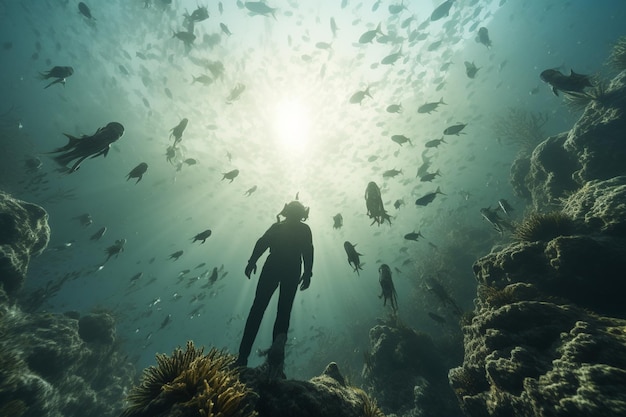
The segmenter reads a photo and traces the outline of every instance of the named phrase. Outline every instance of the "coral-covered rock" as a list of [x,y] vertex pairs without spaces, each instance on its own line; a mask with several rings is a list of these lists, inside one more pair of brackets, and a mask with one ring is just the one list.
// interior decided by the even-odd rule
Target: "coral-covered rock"
[[531,195],[534,207],[538,210],[550,209],[560,205],[560,199],[580,186],[572,180],[572,174],[579,166],[576,159],[564,149],[563,145],[567,138],[567,132],[548,138],[537,146],[531,154],[529,171],[525,178],[525,184]]
[[563,147],[579,161],[580,167],[574,174],[575,180],[580,184],[593,180],[605,180],[617,176],[626,175],[626,143],[625,139],[626,125],[626,70],[613,79],[608,87],[598,95],[598,99],[592,100],[581,117],[568,134]]
[[116,336],[115,331],[115,323],[114,319],[110,314],[104,313],[100,313],[96,314],[92,314],[81,317],[78,321],[78,333],[82,340],[89,343],[94,342],[94,343],[113,344]]
[[50,230],[47,222],[48,216],[44,209],[37,205],[14,199],[9,195],[0,191],[0,283],[11,297],[21,288],[26,275],[29,262],[31,256],[40,254],[48,244],[50,234]]
[[510,174],[510,182],[516,196],[527,201],[532,201],[532,195],[526,184],[526,177],[530,170],[530,157],[525,154],[518,154],[518,155],[511,165]]
[[400,325],[377,325],[370,330],[370,340],[371,350],[363,371],[363,377],[376,398],[379,405],[384,412],[389,413],[416,415],[445,416],[460,414],[447,380],[447,369],[442,358],[428,335]]

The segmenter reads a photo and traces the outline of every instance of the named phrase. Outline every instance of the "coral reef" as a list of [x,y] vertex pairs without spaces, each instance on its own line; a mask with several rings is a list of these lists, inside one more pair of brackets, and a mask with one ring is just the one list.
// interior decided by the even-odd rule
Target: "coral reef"
[[585,112],[569,131],[548,138],[536,147],[529,158],[521,154],[511,169],[511,181],[517,195],[524,198],[530,197],[535,210],[550,210],[558,208],[562,200],[589,181],[610,179],[617,176],[626,175],[626,143],[622,134],[626,129],[626,71],[621,71],[606,87],[602,82],[588,93],[589,97],[582,97]]
[[546,114],[536,113],[529,112],[521,108],[508,108],[506,114],[496,116],[493,126],[493,131],[496,138],[499,142],[509,143],[518,146],[521,154],[527,155],[546,137],[543,128],[548,119]]
[[[470,416],[589,417],[626,416],[626,308],[623,302],[626,284],[623,278],[626,267],[626,176],[618,176],[625,168],[612,163],[613,157],[603,166],[602,160],[611,149],[599,150],[600,143],[616,141],[623,123],[617,115],[611,117],[594,102],[587,106],[585,113],[569,134],[549,139],[538,146],[531,158],[531,167],[524,181],[539,210],[549,210],[561,202],[562,212],[531,215],[517,231],[521,240],[495,250],[475,263],[473,269],[479,285],[474,315],[463,322],[465,357],[462,366],[449,371],[449,380],[464,411]],[[550,170],[546,164],[541,165],[545,176],[530,175],[538,170],[538,161],[545,157],[551,142],[567,163],[559,168],[556,157]],[[572,189],[556,186],[555,177],[566,178],[568,171],[575,176],[577,185]],[[615,147],[618,155],[622,152],[623,144]],[[592,172],[602,179],[588,179]]]
[[127,417],[192,416],[229,416],[288,417],[294,416],[311,417],[384,417],[374,400],[361,390],[348,385],[335,363],[329,364],[322,374],[307,381],[290,380],[270,378],[268,366],[257,368],[235,368],[234,356],[212,348],[206,356],[202,349],[195,348],[192,342],[188,342],[185,352],[179,348],[171,356],[157,355],[158,366],[145,369],[141,384],[133,389],[128,398],[128,406],[121,416]]
[[30,257],[41,253],[49,243],[50,230],[47,221],[48,216],[44,209],[36,205],[12,198],[9,194],[0,191],[0,284],[11,297],[22,287],[26,274]]
[[370,330],[371,352],[368,356],[363,372],[363,376],[370,390],[374,393],[380,407],[383,411],[400,415],[450,416],[461,414],[447,380],[447,366],[428,334],[417,332],[400,324],[389,323],[385,325],[377,325]]
[[0,191],[0,336],[0,415],[16,417],[74,417],[89,415],[108,417],[117,415],[122,407],[121,398],[125,389],[131,385],[134,369],[119,351],[115,341],[115,323],[112,317],[105,313],[82,316],[76,312],[65,314],[37,313],[24,313],[16,302],[31,256],[40,253],[47,244],[50,232],[45,211],[38,206],[16,200]]
[[613,47],[610,54],[609,58],[608,63],[615,68],[620,71],[626,70],[626,36],[621,36],[618,40]]

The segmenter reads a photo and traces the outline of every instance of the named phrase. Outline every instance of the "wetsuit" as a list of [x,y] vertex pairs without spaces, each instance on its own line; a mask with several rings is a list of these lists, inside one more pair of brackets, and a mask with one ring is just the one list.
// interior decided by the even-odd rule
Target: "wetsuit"
[[296,292],[301,279],[301,267],[304,262],[304,269],[302,273],[303,289],[307,288],[312,273],[313,255],[312,235],[309,226],[297,220],[288,219],[281,222],[273,224],[256,243],[246,269],[247,275],[260,256],[269,248],[270,253],[264,265],[258,281],[255,298],[247,319],[239,351],[239,360],[241,364],[246,364],[254,341],[258,332],[264,313],[275,290],[280,286],[277,315],[273,330],[273,342],[282,334],[287,334],[292,307]]

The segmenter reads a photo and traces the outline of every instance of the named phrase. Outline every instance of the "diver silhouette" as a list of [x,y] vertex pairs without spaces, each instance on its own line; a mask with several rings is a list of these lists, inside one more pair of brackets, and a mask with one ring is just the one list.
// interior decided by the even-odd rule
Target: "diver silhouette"
[[[273,343],[268,353],[268,363],[270,370],[283,377],[284,350],[293,302],[299,285],[301,290],[305,290],[309,287],[312,274],[313,256],[312,234],[310,228],[303,221],[307,219],[309,210],[298,201],[287,203],[277,217],[277,222],[272,225],[256,243],[244,273],[250,280],[250,275],[256,272],[256,263],[260,256],[269,248],[270,252],[263,267],[257,285],[255,297],[247,319],[236,362],[236,366],[247,366],[247,360],[261,323],[265,311],[274,292],[280,286],[277,315],[273,330]],[[280,222],[280,216],[286,217]]]

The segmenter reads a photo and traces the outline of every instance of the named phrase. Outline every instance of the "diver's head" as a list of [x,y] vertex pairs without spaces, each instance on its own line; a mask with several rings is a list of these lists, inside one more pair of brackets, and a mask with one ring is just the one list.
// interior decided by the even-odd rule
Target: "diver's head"
[[281,212],[280,211],[279,216],[283,216],[289,220],[303,221],[307,219],[309,214],[309,208],[304,206],[303,204],[296,200],[285,205]]

